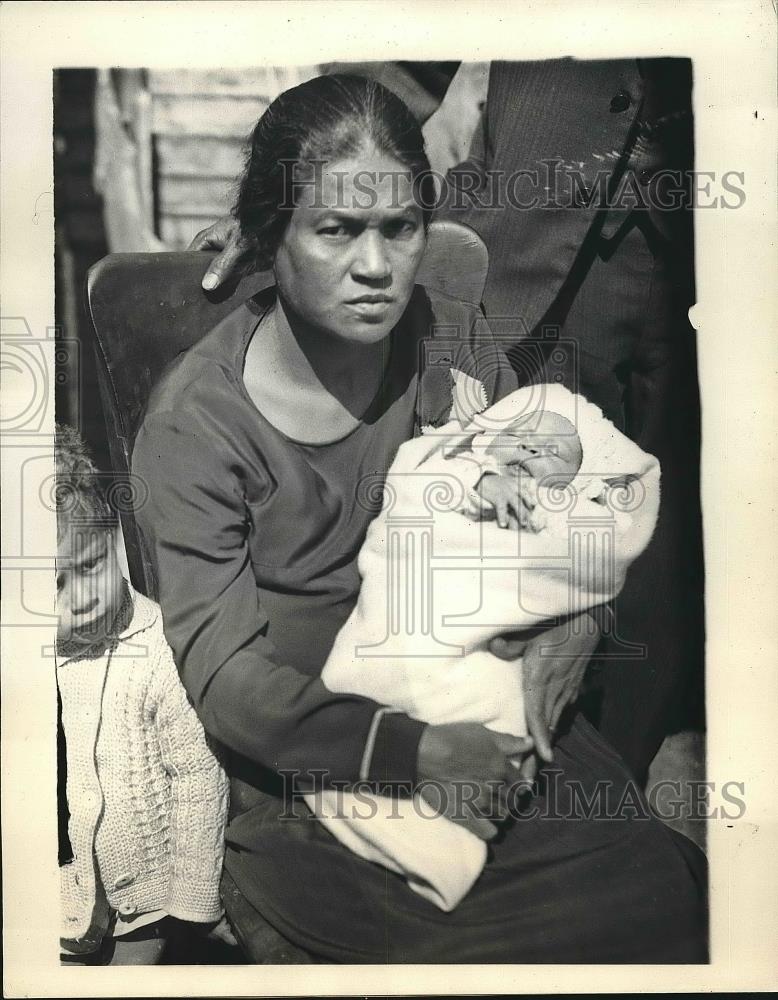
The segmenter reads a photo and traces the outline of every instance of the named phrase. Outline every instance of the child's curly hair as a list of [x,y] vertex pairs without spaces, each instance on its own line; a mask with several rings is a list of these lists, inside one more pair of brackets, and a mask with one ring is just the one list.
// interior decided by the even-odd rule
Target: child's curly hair
[[72,516],[76,515],[79,520],[98,522],[107,526],[113,524],[115,516],[100,484],[98,471],[82,438],[74,428],[64,424],[56,424],[54,445],[56,482],[55,493],[59,541],[63,536]]

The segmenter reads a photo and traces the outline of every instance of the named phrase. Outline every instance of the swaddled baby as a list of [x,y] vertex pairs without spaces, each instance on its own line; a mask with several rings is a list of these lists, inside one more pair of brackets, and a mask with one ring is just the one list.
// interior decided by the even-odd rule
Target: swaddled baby
[[[538,532],[547,524],[543,506],[538,504],[538,485],[550,489],[566,486],[573,481],[581,466],[582,450],[580,439],[572,423],[560,414],[547,410],[539,410],[522,416],[502,430],[478,435],[466,452],[459,453],[479,463],[483,473],[474,490],[467,493],[461,512],[482,520],[495,519],[501,528],[518,527]],[[452,462],[456,457],[455,453],[449,456]]]
[[[321,678],[331,691],[359,694],[432,725],[475,721],[495,731],[521,736],[526,734],[521,663],[501,660],[489,651],[490,640],[505,632],[533,628],[562,616],[578,614],[615,597],[623,585],[627,568],[648,543],[656,521],[659,498],[659,463],[623,436],[591,403],[558,385],[523,388],[474,416],[461,418],[401,446],[387,476],[385,506],[370,526],[358,560],[362,583],[357,604],[336,638]],[[311,809],[336,838],[360,856],[404,875],[410,887],[446,911],[457,905],[482,872],[487,848],[472,832],[442,816],[432,817],[418,793],[411,800],[329,791],[306,797]],[[642,500],[629,512],[606,501],[613,482],[631,483]]]

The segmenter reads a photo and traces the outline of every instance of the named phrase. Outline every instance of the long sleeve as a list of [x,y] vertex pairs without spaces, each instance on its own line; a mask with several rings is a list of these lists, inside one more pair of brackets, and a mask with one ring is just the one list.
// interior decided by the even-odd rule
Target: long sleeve
[[166,913],[179,919],[202,922],[218,919],[222,912],[219,889],[224,852],[224,840],[227,817],[229,786],[225,772],[208,743],[202,726],[182,687],[170,650],[164,646],[156,671],[155,684],[158,703],[156,722],[162,760],[172,782],[172,867]]
[[164,412],[147,416],[135,445],[132,470],[148,484],[149,500],[137,513],[138,523],[156,569],[166,635],[173,650],[181,678],[207,731],[223,744],[267,768],[296,773],[300,782],[313,781],[310,771],[324,772],[324,781],[357,781],[360,776],[383,781],[415,781],[417,749],[423,726],[399,714],[386,713],[373,725],[379,705],[359,697],[331,694],[318,677],[307,676],[281,661],[267,634],[268,620],[260,603],[248,545],[249,517],[238,474],[195,415]]

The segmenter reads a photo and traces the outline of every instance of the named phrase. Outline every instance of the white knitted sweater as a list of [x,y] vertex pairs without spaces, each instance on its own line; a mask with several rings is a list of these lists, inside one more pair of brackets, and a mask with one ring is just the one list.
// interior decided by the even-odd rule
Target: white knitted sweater
[[164,637],[160,607],[141,595],[129,593],[133,603],[130,625],[111,639],[109,648],[83,652],[69,659],[58,657],[57,674],[67,748],[67,797],[70,814],[69,834],[75,860],[62,868],[63,938],[78,939],[86,933],[99,906],[97,870],[110,906],[126,917],[158,910],[183,920],[208,922],[222,915],[219,893],[228,802],[228,781],[180,682],[171,651]]

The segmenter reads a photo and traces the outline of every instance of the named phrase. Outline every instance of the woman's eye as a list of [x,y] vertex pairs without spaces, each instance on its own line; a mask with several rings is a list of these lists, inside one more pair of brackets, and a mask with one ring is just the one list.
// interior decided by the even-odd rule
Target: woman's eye
[[417,223],[412,220],[400,220],[388,226],[387,234],[390,238],[407,237],[412,236],[417,231],[418,227]]

